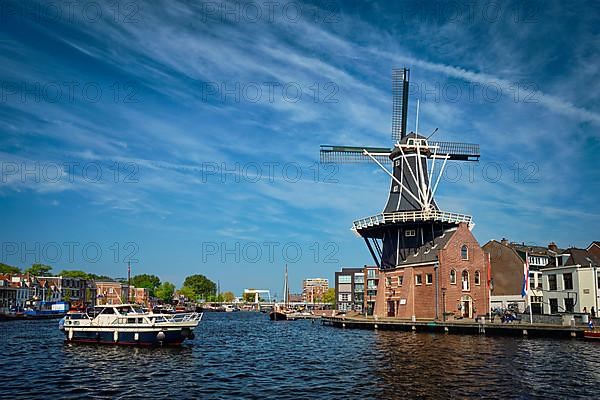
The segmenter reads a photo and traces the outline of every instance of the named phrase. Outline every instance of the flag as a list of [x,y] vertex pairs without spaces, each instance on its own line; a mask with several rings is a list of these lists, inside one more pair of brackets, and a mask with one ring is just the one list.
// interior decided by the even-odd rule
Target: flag
[[526,252],[525,256],[525,260],[523,274],[524,274],[523,279],[522,294],[521,292],[523,298],[527,295],[527,291],[529,286],[529,270],[528,255]]

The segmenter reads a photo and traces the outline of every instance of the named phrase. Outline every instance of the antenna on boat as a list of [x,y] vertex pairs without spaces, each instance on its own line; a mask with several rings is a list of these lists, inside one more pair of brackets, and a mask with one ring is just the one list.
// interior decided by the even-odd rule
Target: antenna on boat
[[131,264],[129,259],[128,262],[128,297],[127,302],[129,303],[131,299]]

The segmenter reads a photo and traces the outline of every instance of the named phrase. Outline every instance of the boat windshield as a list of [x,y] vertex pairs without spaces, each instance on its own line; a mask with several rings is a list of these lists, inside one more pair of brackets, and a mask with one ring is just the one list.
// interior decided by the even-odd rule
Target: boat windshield
[[135,305],[131,306],[131,312],[129,313],[141,314],[145,314],[145,312],[141,306],[140,306]]

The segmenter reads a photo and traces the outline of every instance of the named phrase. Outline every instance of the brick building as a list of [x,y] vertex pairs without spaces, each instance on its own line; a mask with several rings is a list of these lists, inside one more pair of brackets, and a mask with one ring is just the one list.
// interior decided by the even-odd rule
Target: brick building
[[488,268],[487,257],[466,224],[461,222],[457,227],[448,229],[431,243],[425,245],[395,268],[381,271],[379,275],[378,295],[375,307],[375,315],[383,317],[434,319],[442,319],[445,313],[447,317],[471,318],[485,314],[489,311]]
[[321,303],[325,294],[329,288],[329,283],[328,279],[322,278],[309,278],[303,280],[303,287],[302,298],[303,302],[308,303]]
[[129,296],[129,286],[118,282],[110,281],[105,281],[103,282],[96,282],[96,291],[97,295],[96,304],[117,304],[126,303]]

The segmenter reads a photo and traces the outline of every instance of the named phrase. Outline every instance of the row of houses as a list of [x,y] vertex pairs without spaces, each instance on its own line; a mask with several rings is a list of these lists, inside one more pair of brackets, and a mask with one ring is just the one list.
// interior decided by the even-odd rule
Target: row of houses
[[56,302],[65,301],[73,305],[90,306],[101,304],[118,304],[128,301],[149,306],[149,290],[145,288],[138,288],[114,281],[96,281],[89,279],[58,276],[35,276],[27,273],[25,274],[0,274],[0,313],[5,313],[12,309],[23,309],[27,307],[32,307],[35,303],[44,302]]
[[[555,314],[564,312],[581,313],[588,312],[596,315],[600,304],[600,242],[592,242],[586,249],[576,248],[561,249],[553,242],[544,247],[516,243],[503,239],[499,241],[493,240],[483,245],[483,250],[489,253],[492,267],[491,295],[491,308],[517,308],[522,312],[530,306],[533,314]],[[529,278],[525,296],[523,297],[524,265],[527,261],[529,265]]]
[[[342,311],[355,311],[362,314],[382,317],[442,319],[447,317],[469,318],[490,313],[494,310],[517,309],[523,313],[530,307],[533,314],[588,313],[598,317],[600,301],[600,242],[592,242],[586,249],[574,248],[561,249],[553,242],[546,246],[534,246],[502,240],[492,240],[480,247],[475,239],[465,227],[460,226],[432,246],[438,250],[426,260],[427,248],[413,265],[399,266],[391,271],[381,270],[373,265],[356,268],[343,268],[335,274],[336,309]],[[526,264],[528,262],[529,278],[524,289]]]

